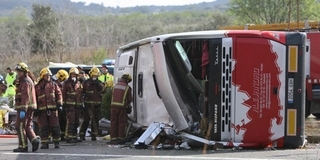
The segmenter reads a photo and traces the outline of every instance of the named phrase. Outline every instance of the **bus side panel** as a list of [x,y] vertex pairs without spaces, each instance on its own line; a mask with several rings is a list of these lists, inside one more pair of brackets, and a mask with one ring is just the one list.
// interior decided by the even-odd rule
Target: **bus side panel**
[[304,125],[305,105],[305,67],[304,69],[305,48],[306,38],[304,34],[296,33],[287,33],[288,63],[288,76],[287,83],[288,81],[287,88],[288,92],[287,97],[286,124],[286,128],[284,140],[284,148],[296,148],[301,146],[304,142],[304,133],[305,129]]
[[278,139],[283,138],[284,132],[285,87],[285,65],[286,63],[285,46],[281,44],[265,38],[251,38],[236,38],[235,53],[233,53],[233,62],[232,81],[232,89],[235,101],[233,105],[234,111],[232,122],[232,128],[235,142],[250,143],[261,144],[257,147],[265,146]]

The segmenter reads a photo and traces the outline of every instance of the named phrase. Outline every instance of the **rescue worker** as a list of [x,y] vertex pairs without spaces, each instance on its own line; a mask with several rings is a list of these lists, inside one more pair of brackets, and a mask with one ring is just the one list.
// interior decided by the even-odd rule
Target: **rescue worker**
[[82,102],[82,85],[79,80],[78,76],[79,72],[77,68],[74,67],[69,70],[69,78],[65,81],[63,85],[63,89],[64,109],[66,112],[67,121],[65,138],[67,143],[73,143],[82,142],[81,140],[77,138],[77,129],[79,125],[79,119],[80,111],[83,107]]
[[11,86],[12,84],[12,87],[15,80],[17,77],[17,73],[13,71],[12,71],[10,67],[8,67],[7,70],[6,78],[5,79],[7,86]]
[[63,106],[62,105],[62,95],[61,91],[59,87],[56,83],[53,82],[51,78],[52,74],[49,68],[43,68],[40,72],[40,80],[36,86],[37,104],[39,113],[38,118],[38,122],[40,130],[41,145],[40,149],[48,149],[50,140],[49,138],[50,132],[52,137],[52,138],[55,148],[60,148],[59,141],[60,143],[60,128],[58,116],[58,109]]
[[[60,69],[55,75],[54,77],[56,78],[55,83],[57,83],[57,84],[61,90],[62,94],[63,92],[63,83],[68,79],[69,75],[67,71],[63,69]],[[64,109],[60,110],[59,110],[58,116],[59,114],[59,121],[61,133],[61,141],[65,141],[65,135],[67,119],[66,118],[66,113]],[[64,97],[63,98],[64,100]]]
[[128,84],[133,80],[129,74],[123,74],[120,79],[118,83],[114,86],[112,94],[111,107],[111,125],[110,132],[111,142],[113,143],[117,143],[118,139],[119,141],[125,138],[125,130],[128,118],[127,115],[127,109],[132,101],[132,97],[131,88]]
[[13,149],[13,152],[28,152],[28,144],[27,137],[29,140],[32,144],[32,151],[35,152],[39,147],[39,140],[37,139],[35,134],[31,126],[32,121],[33,117],[34,111],[37,107],[36,100],[35,88],[34,86],[35,78],[31,72],[30,72],[28,67],[24,62],[17,64],[15,69],[17,72],[18,80],[16,84],[17,85],[17,89],[15,99],[15,108],[17,111],[16,121],[15,126],[18,136],[19,142],[19,147],[15,149]]
[[112,91],[114,76],[108,72],[108,68],[107,66],[103,64],[101,69],[102,73],[103,74],[99,76],[99,80],[105,85],[105,90],[103,95],[102,93],[101,111],[102,117],[107,118],[105,119],[110,119],[110,107],[111,103]]
[[[113,75],[108,72],[108,67],[106,65],[102,65],[101,71],[102,73],[99,77],[98,79],[107,86],[111,86],[112,86],[114,78]],[[109,85],[108,84],[109,82]]]
[[88,78],[85,73],[84,71],[79,71],[79,79],[82,84],[85,80],[89,79]]
[[83,121],[80,128],[80,138],[81,140],[85,140],[85,134],[89,124],[90,120],[90,115],[91,117],[91,140],[96,140],[96,136],[98,135],[98,123],[100,114],[101,98],[101,92],[103,91],[104,87],[103,83],[102,82],[98,80],[99,74],[100,76],[100,70],[96,67],[92,67],[89,73],[90,77],[91,78],[83,82],[83,91],[84,103],[85,107],[83,117]]
[[10,67],[7,68],[7,73],[5,79],[7,88],[6,91],[7,95],[9,98],[9,104],[7,104],[11,107],[15,106],[14,105],[14,99],[16,92],[16,88],[14,84],[14,83],[17,78],[17,73],[13,71],[12,71]]
[[[90,78],[88,74],[86,74],[83,68],[84,67],[78,66],[77,68],[79,71],[79,73],[83,73],[83,79],[86,80]],[[80,75],[80,77],[81,77],[81,76]]]

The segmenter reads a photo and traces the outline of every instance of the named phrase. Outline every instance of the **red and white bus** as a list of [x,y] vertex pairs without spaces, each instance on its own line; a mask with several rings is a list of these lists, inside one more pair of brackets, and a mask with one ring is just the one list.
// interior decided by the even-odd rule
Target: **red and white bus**
[[302,146],[305,140],[304,130],[305,76],[306,35],[302,33],[276,32],[272,31],[224,30],[204,31],[169,34],[156,36],[140,40],[120,47],[117,52],[114,75],[115,81],[125,73],[133,74],[133,82],[129,84],[133,89],[133,112],[128,116],[134,123],[144,126],[148,126],[155,122],[166,124],[165,131],[168,134],[176,133],[172,136],[187,135],[188,138],[200,141],[207,138],[209,144],[221,143],[225,146],[258,147],[265,147],[271,144],[280,148],[296,148]]

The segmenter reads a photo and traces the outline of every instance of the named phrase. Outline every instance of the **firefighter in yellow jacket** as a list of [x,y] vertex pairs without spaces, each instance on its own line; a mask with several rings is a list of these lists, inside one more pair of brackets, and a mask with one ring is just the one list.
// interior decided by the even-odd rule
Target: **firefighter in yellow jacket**
[[69,143],[74,143],[81,142],[81,140],[77,138],[77,129],[79,125],[79,119],[80,111],[83,107],[82,102],[82,85],[80,82],[79,77],[78,79],[79,72],[77,68],[74,67],[69,70],[69,78],[64,82],[63,87],[63,92],[64,106],[63,106],[66,113],[67,121],[65,136],[66,142]]
[[17,65],[15,69],[17,72],[18,78],[17,89],[15,97],[15,108],[17,111],[17,117],[15,125],[16,130],[18,135],[19,143],[19,147],[13,150],[13,152],[28,152],[28,144],[27,137],[29,140],[32,144],[32,150],[33,152],[37,150],[39,146],[39,140],[37,139],[35,134],[31,126],[31,125],[33,118],[34,111],[37,107],[36,100],[35,88],[34,86],[35,78],[31,72],[29,70],[28,66],[24,63],[23,62],[18,64]]
[[112,94],[111,107],[111,124],[110,133],[111,141],[114,143],[125,138],[125,130],[128,118],[127,115],[127,109],[132,101],[132,95],[131,88],[128,84],[133,80],[129,74],[123,74],[121,78],[118,83],[114,86]]
[[54,82],[53,82],[51,78],[52,74],[49,68],[43,68],[40,72],[40,80],[36,86],[37,103],[39,114],[38,121],[40,129],[41,145],[41,149],[48,149],[49,147],[49,136],[51,132],[55,148],[60,148],[59,142],[60,140],[60,128],[58,116],[58,109],[62,108],[62,94],[60,89],[58,85]]
[[84,140],[84,137],[88,126],[90,121],[90,116],[91,118],[91,140],[96,140],[96,136],[98,135],[98,127],[99,127],[98,123],[100,115],[101,99],[102,99],[101,94],[104,88],[104,86],[102,82],[98,80],[98,76],[100,75],[100,70],[96,67],[92,67],[89,73],[90,77],[91,78],[83,82],[83,90],[84,104],[85,106],[83,118],[84,118],[80,128],[80,136],[81,140]]

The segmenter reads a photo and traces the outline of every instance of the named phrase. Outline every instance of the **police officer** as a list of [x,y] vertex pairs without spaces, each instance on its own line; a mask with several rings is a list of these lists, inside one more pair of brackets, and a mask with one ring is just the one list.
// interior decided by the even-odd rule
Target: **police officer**
[[37,106],[36,101],[36,97],[35,90],[34,86],[35,78],[31,72],[29,70],[28,66],[24,63],[23,62],[18,64],[17,65],[15,69],[17,72],[18,77],[17,90],[15,97],[15,108],[17,111],[17,116],[15,126],[18,135],[19,143],[19,147],[13,150],[13,152],[28,152],[28,144],[27,137],[32,144],[32,150],[33,152],[37,150],[38,150],[39,144],[39,140],[37,139],[35,134],[31,126],[32,121],[34,112]]
[[64,82],[63,87],[64,110],[66,111],[67,122],[66,135],[65,133],[66,142],[69,143],[74,143],[81,142],[81,140],[77,138],[77,129],[79,125],[79,117],[81,108],[83,107],[82,102],[82,85],[80,82],[79,77],[78,79],[79,72],[77,68],[74,67],[69,70],[69,78]]
[[[68,72],[63,69],[60,69],[55,75],[54,77],[56,78],[55,83],[58,85],[62,92],[63,94],[63,85],[64,81],[68,79],[69,75]],[[61,141],[65,141],[65,135],[67,119],[66,118],[66,113],[64,109],[60,110],[59,111],[59,121],[61,132]],[[64,100],[64,97],[63,98]]]
[[111,125],[110,132],[111,142],[115,143],[119,140],[121,140],[125,138],[125,130],[128,118],[127,115],[127,109],[132,101],[132,97],[131,88],[128,84],[133,80],[129,74],[123,74],[120,79],[118,83],[114,86],[112,94],[111,107]]
[[61,139],[59,120],[58,115],[58,111],[57,111],[61,106],[62,108],[62,94],[60,89],[58,85],[52,81],[51,77],[52,75],[51,71],[47,68],[43,68],[40,72],[40,80],[36,86],[37,103],[39,112],[38,122],[40,129],[41,145],[41,149],[48,149],[49,147],[49,136],[51,132],[55,148],[60,148],[59,142]]
[[88,126],[89,125],[90,117],[91,115],[91,140],[96,140],[96,136],[98,135],[98,123],[100,114],[101,98],[101,92],[103,91],[104,87],[103,83],[97,79],[100,74],[100,70],[96,67],[92,67],[89,73],[90,77],[90,78],[83,83],[83,93],[85,109],[83,117],[84,119],[81,125],[80,130],[80,138],[85,141],[84,137]]

